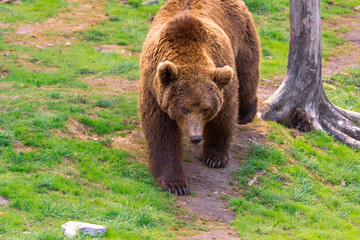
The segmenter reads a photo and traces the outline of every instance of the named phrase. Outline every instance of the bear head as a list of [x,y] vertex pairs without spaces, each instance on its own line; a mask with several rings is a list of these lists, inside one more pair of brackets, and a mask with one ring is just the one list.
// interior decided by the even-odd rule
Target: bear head
[[226,66],[218,68],[206,68],[197,66],[181,65],[176,66],[175,64],[169,61],[165,61],[158,64],[155,77],[154,86],[158,103],[162,110],[168,114],[171,119],[175,120],[177,124],[188,137],[192,143],[197,144],[203,139],[203,132],[206,122],[211,121],[218,113],[221,109],[224,101],[223,96],[223,90],[234,77],[234,71],[230,66]]

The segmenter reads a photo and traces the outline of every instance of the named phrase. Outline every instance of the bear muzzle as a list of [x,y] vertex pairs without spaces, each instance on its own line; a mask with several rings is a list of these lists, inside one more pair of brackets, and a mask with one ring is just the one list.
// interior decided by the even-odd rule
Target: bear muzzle
[[203,116],[200,114],[197,115],[193,114],[190,113],[188,116],[187,127],[188,125],[188,135],[190,138],[191,143],[196,144],[200,143],[203,138],[204,120]]

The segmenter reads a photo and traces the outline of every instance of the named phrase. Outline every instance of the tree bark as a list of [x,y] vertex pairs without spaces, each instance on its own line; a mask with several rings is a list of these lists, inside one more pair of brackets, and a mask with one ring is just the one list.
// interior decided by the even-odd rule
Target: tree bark
[[360,148],[360,128],[355,125],[360,123],[360,114],[355,112],[344,110],[333,105],[326,96],[322,83],[321,71],[322,65],[321,42],[321,31],[320,0],[290,0],[290,42],[287,73],[283,83],[279,88],[265,103],[265,108],[260,110],[263,120],[272,120],[282,124],[288,127],[297,129],[303,131],[310,131],[313,129],[324,131],[329,133],[337,139],[346,143],[346,144]]

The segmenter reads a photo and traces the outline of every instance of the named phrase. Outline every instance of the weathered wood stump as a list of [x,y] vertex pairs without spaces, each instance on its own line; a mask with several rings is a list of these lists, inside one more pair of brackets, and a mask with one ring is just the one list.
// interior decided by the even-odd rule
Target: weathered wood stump
[[263,120],[272,120],[289,127],[304,131],[309,131],[312,129],[320,130],[331,134],[338,140],[342,141],[351,146],[360,148],[360,128],[356,125],[360,123],[360,114],[355,112],[348,111],[337,107],[330,102],[326,96],[322,83],[322,76],[321,72],[322,64],[320,0],[290,0],[290,42],[287,73],[285,78],[282,84],[279,88],[265,103],[265,109],[260,110]]

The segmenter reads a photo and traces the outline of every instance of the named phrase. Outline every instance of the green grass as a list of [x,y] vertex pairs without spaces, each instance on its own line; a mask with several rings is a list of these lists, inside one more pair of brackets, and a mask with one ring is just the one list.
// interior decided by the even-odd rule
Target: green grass
[[23,4],[18,5],[14,4],[0,4],[0,22],[10,23],[14,23],[16,24],[24,22],[28,22],[32,23],[41,21],[47,18],[55,16],[58,12],[58,10],[67,6],[67,1],[63,0],[54,1],[52,0],[22,0]]
[[[337,0],[321,0],[321,4],[322,18],[326,19],[329,18],[333,18],[338,15],[353,14],[352,7],[359,5],[359,0],[349,0],[345,1]],[[269,0],[244,0],[244,1],[249,9],[253,14],[259,15],[272,14],[276,14],[280,11],[285,9],[289,9],[290,5],[289,0],[281,0],[277,1]]]
[[[358,169],[360,165],[360,153],[342,144],[334,143],[334,139],[320,132],[314,132],[298,138],[292,137],[288,130],[277,124],[271,123],[272,131],[269,136],[269,140],[277,142],[288,150],[280,150],[274,147],[259,145],[253,145],[249,151],[249,158],[236,173],[235,177],[241,188],[246,190],[242,197],[231,198],[230,205],[237,211],[237,216],[233,224],[237,228],[242,239],[357,239],[360,233],[358,226],[360,222],[359,188],[360,176]],[[266,174],[258,176],[258,179],[254,185],[248,187],[248,181],[261,171],[266,171]]]
[[285,0],[276,1],[268,0],[244,0],[244,1],[249,9],[252,13],[258,15],[266,13],[274,13],[282,9],[290,7],[289,6],[289,1]]
[[349,70],[347,74],[336,74],[330,78],[336,81],[342,85],[342,87],[335,90],[326,88],[327,89],[326,93],[330,100],[336,105],[343,108],[353,111],[360,112],[360,68],[354,68]]
[[109,14],[109,19],[103,22],[99,25],[87,31],[81,33],[82,38],[87,41],[99,43],[125,45],[131,50],[135,52],[141,52],[141,47],[151,23],[150,20],[160,8],[161,4],[147,5],[142,6],[138,5],[143,1],[129,1],[129,5],[122,5],[115,1],[111,0],[106,8],[106,13]]

